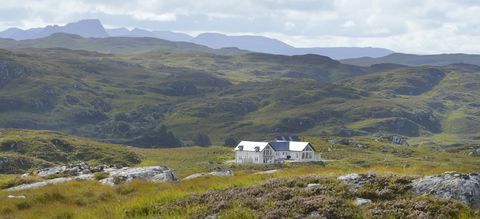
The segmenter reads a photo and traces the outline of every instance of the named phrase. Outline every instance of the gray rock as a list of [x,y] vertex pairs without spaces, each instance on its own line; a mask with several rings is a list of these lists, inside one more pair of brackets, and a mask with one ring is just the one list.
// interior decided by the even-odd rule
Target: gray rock
[[120,184],[120,183],[129,182],[136,179],[154,182],[168,182],[179,181],[174,171],[165,167],[159,166],[149,166],[151,167],[127,168],[123,168],[118,170],[114,170],[110,172],[110,177],[107,178],[100,181],[101,183],[109,185]]
[[184,178],[183,180],[188,180],[197,178],[206,175],[203,173],[197,173],[190,175]]
[[319,217],[320,215],[321,214],[317,211],[312,211],[311,213],[310,211],[309,217]]
[[219,171],[207,173],[196,173],[188,176],[183,179],[185,180],[189,180],[204,176],[208,175],[215,176],[234,176],[234,175],[233,171],[229,170],[225,171]]
[[30,189],[41,187],[51,184],[56,184],[68,182],[74,180],[91,180],[95,177],[91,174],[85,174],[87,175],[83,175],[72,177],[64,177],[47,180],[44,181],[21,185],[4,190],[7,191],[16,191]]
[[21,195],[17,196],[13,195],[8,195],[7,197],[11,199],[25,199],[26,197],[27,196]]
[[480,206],[480,176],[477,174],[464,174],[458,173],[448,172],[443,174],[424,177],[412,181],[412,187],[411,192],[418,194],[428,194],[433,195],[444,198],[453,199],[463,202],[471,206]]
[[234,176],[234,175],[233,171],[229,170],[225,171],[212,172],[208,173],[209,175],[216,176]]
[[365,184],[374,179],[375,179],[376,175],[373,173],[363,174],[351,173],[353,174],[342,175],[337,178],[337,179],[342,181],[346,183],[349,187],[351,190],[355,190],[361,187]]
[[274,170],[270,170],[258,172],[254,173],[256,174],[272,174],[277,172],[279,171],[275,169]]
[[369,199],[360,198],[356,198],[355,203],[355,205],[360,206],[371,203],[372,201]]
[[55,166],[51,167],[38,170],[35,174],[41,177],[47,177],[51,175],[57,174],[61,174],[65,172],[67,169],[67,167],[65,166]]

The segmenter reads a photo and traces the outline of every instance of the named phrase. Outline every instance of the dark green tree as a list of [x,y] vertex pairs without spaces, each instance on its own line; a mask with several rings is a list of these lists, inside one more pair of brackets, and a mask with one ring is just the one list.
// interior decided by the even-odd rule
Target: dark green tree
[[205,134],[201,133],[197,133],[197,134],[193,140],[194,144],[200,146],[210,146],[211,144],[211,142],[209,136]]
[[132,145],[144,147],[179,147],[183,145],[181,141],[170,131],[167,130],[166,126],[162,125],[161,127],[148,132],[131,142]]
[[230,136],[226,138],[224,142],[224,146],[233,147],[237,146],[238,143],[237,139],[232,136]]

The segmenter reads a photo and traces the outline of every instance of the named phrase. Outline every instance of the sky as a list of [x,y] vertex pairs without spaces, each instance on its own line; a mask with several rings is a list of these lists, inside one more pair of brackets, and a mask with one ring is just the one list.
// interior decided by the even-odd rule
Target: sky
[[480,0],[474,0],[121,0],[2,0],[0,7],[0,29],[11,27],[30,28],[56,24],[61,25],[83,19],[99,19],[107,27],[111,28],[115,27],[140,28],[152,30],[169,30],[188,33],[193,35],[203,32],[217,32],[232,35],[259,35],[276,38],[297,47],[367,46],[388,48],[398,52],[425,54],[434,53],[480,53]]

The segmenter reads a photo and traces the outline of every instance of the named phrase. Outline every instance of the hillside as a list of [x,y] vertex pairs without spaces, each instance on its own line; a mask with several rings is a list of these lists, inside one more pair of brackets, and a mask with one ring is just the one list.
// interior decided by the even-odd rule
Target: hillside
[[33,168],[38,168],[64,164],[70,164],[78,162],[87,162],[93,164],[105,164],[132,165],[140,162],[140,156],[128,150],[124,146],[108,144],[94,141],[88,139],[70,136],[58,132],[46,131],[20,130],[0,130],[0,174],[13,173],[22,173]]
[[374,58],[368,57],[355,58],[349,59],[345,59],[341,60],[342,63],[361,66],[369,66],[377,64],[388,63],[405,65],[416,66],[427,65],[442,66],[459,63],[475,65],[480,65],[480,55],[460,54],[447,54],[425,55],[404,54],[398,53],[394,53],[386,56]]
[[87,38],[85,38],[74,34],[58,33],[53,34],[43,38],[23,40],[18,41],[10,39],[0,39],[0,48],[64,48],[76,50],[84,50],[105,53],[139,53],[160,50],[164,52],[190,52],[211,53],[223,55],[242,54],[247,52],[235,48],[213,49],[203,46],[186,42],[175,42],[154,38],[120,37]]
[[174,52],[150,52],[138,54],[111,54],[63,49],[15,49],[0,51],[0,113],[0,127],[59,130],[72,134],[142,147],[191,145],[194,138],[199,133],[208,135],[215,144],[222,144],[227,137],[267,140],[276,135],[291,134],[316,136],[327,135],[349,136],[394,133],[413,137],[430,136],[434,138],[448,137],[450,141],[473,141],[479,137],[477,93],[478,68],[471,65],[451,65],[440,67],[408,67],[400,65],[386,64],[363,67],[342,64],[327,57],[315,55],[287,56],[253,53],[225,56],[212,53],[178,51]]

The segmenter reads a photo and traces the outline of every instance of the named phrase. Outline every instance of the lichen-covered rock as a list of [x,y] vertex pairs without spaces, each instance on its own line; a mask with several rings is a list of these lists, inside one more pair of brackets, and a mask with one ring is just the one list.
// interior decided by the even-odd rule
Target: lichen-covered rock
[[51,175],[60,174],[64,173],[67,169],[67,167],[65,166],[55,166],[51,167],[38,170],[35,174],[41,177],[47,177]]
[[54,184],[63,183],[75,180],[91,180],[95,177],[94,176],[93,174],[87,174],[78,176],[70,177],[63,177],[47,180],[44,181],[21,185],[6,189],[5,191],[16,191],[30,189],[41,187],[51,184]]
[[179,181],[174,171],[166,167],[160,166],[151,166],[149,167],[126,168],[110,171],[110,177],[100,180],[100,182],[104,184],[111,185],[119,184],[132,181],[132,180],[136,179],[154,182],[168,182]]
[[234,175],[233,171],[229,170],[225,171],[217,171],[208,173],[209,175],[216,176],[234,176]]
[[233,171],[229,170],[225,170],[227,171],[218,171],[207,173],[196,173],[188,176],[184,178],[184,180],[188,180],[193,179],[204,176],[208,175],[215,176],[234,176],[234,175]]
[[375,179],[375,175],[371,173],[367,174],[363,174],[351,173],[353,174],[342,175],[337,178],[337,179],[342,181],[346,183],[349,187],[350,189],[355,190],[359,188],[368,182],[374,179]]
[[371,203],[373,201],[369,199],[360,198],[356,198],[355,201],[355,205],[360,206]]
[[417,194],[429,194],[444,198],[453,199],[458,200],[467,204],[471,206],[480,206],[480,176],[477,174],[465,174],[450,172],[438,175],[428,176],[414,180],[413,179],[411,191]]

